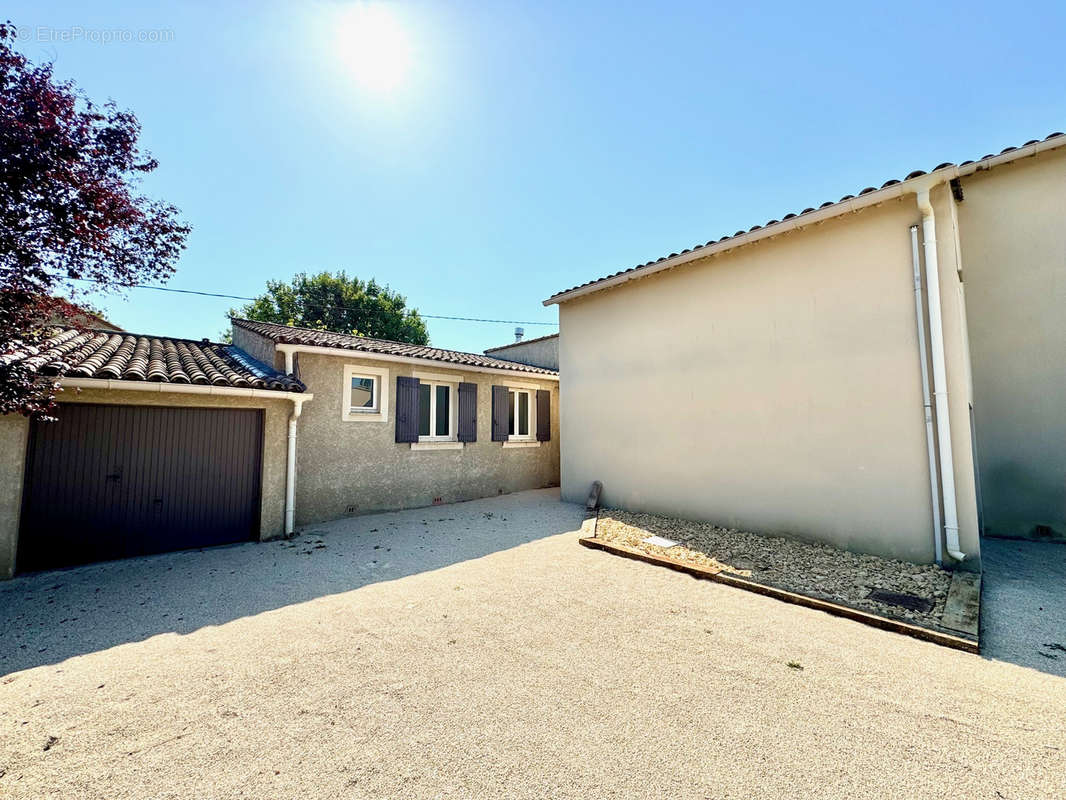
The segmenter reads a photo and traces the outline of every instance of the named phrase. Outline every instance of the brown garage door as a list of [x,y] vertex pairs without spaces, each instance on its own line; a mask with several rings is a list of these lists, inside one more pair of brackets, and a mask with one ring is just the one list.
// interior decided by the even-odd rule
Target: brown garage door
[[258,537],[263,413],[254,409],[221,409],[69,404],[59,406],[57,423],[32,423],[27,455],[26,480],[17,559],[19,572],[175,550],[231,543]]

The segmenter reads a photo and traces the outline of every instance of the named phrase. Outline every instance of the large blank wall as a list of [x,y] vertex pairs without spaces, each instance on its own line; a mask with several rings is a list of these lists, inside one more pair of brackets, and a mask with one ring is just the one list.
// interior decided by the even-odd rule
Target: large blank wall
[[975,176],[962,184],[965,198],[958,206],[971,349],[978,458],[986,534],[1024,537],[1047,534],[1066,539],[1066,305],[1066,154],[1058,151]]
[[[825,540],[844,548],[926,562],[934,555],[908,227],[919,219],[912,197],[566,303],[561,307],[562,483],[566,499],[583,499],[593,479],[604,482],[604,504],[714,522],[760,532]],[[958,431],[968,445],[969,428]]]

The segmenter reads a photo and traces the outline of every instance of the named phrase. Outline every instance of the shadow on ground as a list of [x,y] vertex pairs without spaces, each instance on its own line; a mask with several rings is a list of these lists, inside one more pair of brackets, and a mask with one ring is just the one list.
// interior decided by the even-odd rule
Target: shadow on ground
[[981,539],[982,571],[981,650],[984,657],[1009,662],[1066,678],[1066,544],[987,538]]
[[581,527],[582,507],[559,502],[558,489],[546,489],[463,503],[344,519],[306,527],[293,541],[251,543],[118,561],[21,576],[0,585],[0,673],[4,675],[169,632],[181,634],[312,599],[455,564]]

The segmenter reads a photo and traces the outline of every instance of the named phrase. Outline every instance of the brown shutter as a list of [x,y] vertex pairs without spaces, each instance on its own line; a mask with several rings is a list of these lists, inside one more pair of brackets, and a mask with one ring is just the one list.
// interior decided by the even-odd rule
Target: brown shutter
[[509,417],[509,399],[507,386],[492,386],[492,441],[506,441],[508,437]]
[[550,400],[551,394],[549,390],[537,390],[536,395],[536,437],[537,441],[550,441],[551,422],[550,415]]
[[397,380],[396,393],[396,430],[395,441],[399,443],[418,442],[419,406],[419,382],[417,378],[398,376]]
[[477,385],[473,383],[459,383],[458,388],[458,432],[457,439],[461,442],[476,442],[477,438]]

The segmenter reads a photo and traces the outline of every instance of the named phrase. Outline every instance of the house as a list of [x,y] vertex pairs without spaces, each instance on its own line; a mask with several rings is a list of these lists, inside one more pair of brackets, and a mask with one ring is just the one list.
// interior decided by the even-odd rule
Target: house
[[483,352],[493,357],[515,362],[554,370],[558,370],[558,355],[559,337],[558,333],[532,339],[523,339],[519,333],[520,329],[516,329],[516,341],[510,344],[488,349]]
[[978,569],[981,534],[1066,539],[1066,329],[1059,320],[1066,303],[1066,135],[1054,134],[977,160],[936,166],[751,228],[557,293],[544,303],[559,305],[563,498],[580,501],[593,480],[602,480],[605,504],[820,541],[858,552]]
[[559,484],[557,372],[479,355],[234,319],[232,345],[117,332],[58,329],[39,348],[15,355],[60,384],[56,422],[40,422],[13,415],[0,418],[0,575],[150,553],[280,537],[305,524],[354,514],[475,498]]
[[559,484],[558,373],[553,370],[510,362],[488,356],[239,319],[232,320],[234,344],[285,373],[294,373],[317,397],[300,416],[297,464],[296,522],[299,526],[351,514],[449,503]]

